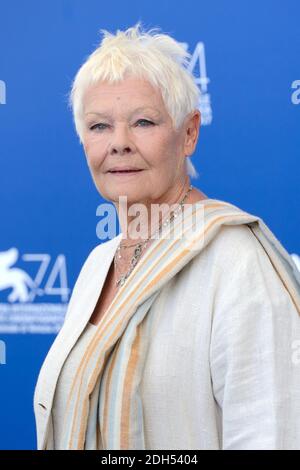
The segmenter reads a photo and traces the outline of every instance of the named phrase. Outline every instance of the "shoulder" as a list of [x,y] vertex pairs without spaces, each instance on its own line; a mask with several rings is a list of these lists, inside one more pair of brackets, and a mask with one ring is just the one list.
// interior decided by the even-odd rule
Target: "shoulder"
[[213,337],[218,344],[234,345],[251,332],[255,335],[260,335],[262,331],[280,331],[284,324],[287,329],[295,322],[299,323],[298,315],[287,289],[279,273],[274,266],[272,260],[250,227],[246,225],[231,226],[222,226],[211,243],[211,248],[214,258],[216,275],[213,293],[214,307],[212,315],[213,319]]
[[232,325],[241,325],[244,321],[271,322],[287,322],[287,318],[291,321],[299,322],[298,314],[293,303],[289,292],[280,273],[276,268],[272,259],[248,224],[243,224],[236,226],[222,226],[211,243],[211,252],[215,263],[217,274],[217,281],[215,285],[215,307],[214,317],[223,322],[225,318],[229,319]]
[[223,201],[218,199],[209,199],[204,206],[204,218],[206,221],[207,245],[205,251],[212,256],[213,260],[217,265],[226,267],[235,265],[241,268],[245,267],[255,261],[274,271],[273,260],[277,266],[277,258],[283,259],[283,263],[290,264],[290,258],[288,253],[261,217],[252,213],[247,212],[242,208],[227,201]]
[[224,224],[220,226],[219,230],[214,239],[215,248],[220,248],[226,246],[227,250],[233,250],[237,248],[237,247],[242,250],[255,246],[255,242],[256,238],[251,229],[247,224],[231,225],[226,225]]
[[206,255],[221,269],[227,271],[231,268],[245,269],[247,265],[258,259],[264,258],[268,259],[268,256],[261,244],[253,232],[248,224],[230,225],[225,225],[220,225],[220,226],[217,232],[206,248],[207,253]]
[[268,253],[249,225],[245,224],[238,225],[222,225],[211,242],[207,247],[207,255],[209,264],[213,267],[215,283],[214,288],[215,304],[219,310],[233,313],[236,311],[237,316],[241,319],[243,309],[251,311],[254,316],[264,305],[264,312],[268,311],[267,305],[272,306],[271,310],[281,310],[285,312],[292,309],[290,294],[279,272],[274,265],[274,261]]

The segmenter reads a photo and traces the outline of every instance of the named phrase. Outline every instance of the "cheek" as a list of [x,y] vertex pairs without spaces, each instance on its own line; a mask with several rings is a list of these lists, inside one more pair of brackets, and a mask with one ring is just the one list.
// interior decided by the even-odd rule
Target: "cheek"
[[168,136],[160,140],[161,141],[152,147],[152,151],[153,157],[158,167],[165,167],[163,168],[169,167],[173,168],[174,162],[177,158],[179,148],[177,140],[173,138]]
[[98,167],[102,162],[104,158],[103,149],[103,143],[98,142],[94,139],[86,139],[83,145],[86,158],[90,167]]
[[140,140],[139,144],[140,148],[150,154],[155,162],[159,162],[159,161],[163,162],[168,159],[168,155],[173,149],[173,140],[167,135],[162,135],[158,136],[156,135],[150,136],[152,135],[147,135],[147,137]]

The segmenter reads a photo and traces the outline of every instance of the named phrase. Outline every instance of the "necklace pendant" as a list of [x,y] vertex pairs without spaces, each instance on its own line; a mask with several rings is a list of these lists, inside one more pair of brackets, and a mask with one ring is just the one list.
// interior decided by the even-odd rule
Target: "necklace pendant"
[[126,280],[126,275],[122,275],[118,281],[117,280],[117,285],[123,286]]
[[134,256],[138,256],[141,252],[141,247],[139,244],[139,246],[135,248],[134,255]]
[[134,267],[137,263],[138,259],[135,255],[131,260],[131,266]]

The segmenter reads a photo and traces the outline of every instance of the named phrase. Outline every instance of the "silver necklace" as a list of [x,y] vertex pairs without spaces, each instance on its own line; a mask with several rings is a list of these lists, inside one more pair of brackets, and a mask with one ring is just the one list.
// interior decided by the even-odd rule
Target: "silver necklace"
[[[126,246],[121,246],[121,242],[118,247],[116,253],[114,257],[114,262],[115,270],[117,267],[116,257],[120,258],[122,257],[120,253],[121,248],[129,248],[133,246],[136,246],[134,253],[130,262],[130,269],[126,273],[121,275],[119,279],[116,282],[116,286],[118,287],[123,285],[136,265],[141,256],[141,255],[148,243],[151,238],[151,234],[145,241],[130,245]],[[163,226],[167,226],[172,220],[178,216],[178,214],[182,209],[182,207],[188,195],[193,188],[191,184],[188,190],[183,198],[180,202],[178,207],[172,213],[170,217],[165,220],[165,222],[159,224],[158,229],[154,232],[154,236],[158,235],[160,231]]]

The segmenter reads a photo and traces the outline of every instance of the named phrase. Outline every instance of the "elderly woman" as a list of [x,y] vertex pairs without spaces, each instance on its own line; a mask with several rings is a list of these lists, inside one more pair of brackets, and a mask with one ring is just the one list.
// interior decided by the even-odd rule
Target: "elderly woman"
[[[88,58],[76,75],[70,96],[77,132],[83,145],[91,175],[101,196],[115,205],[120,221],[121,233],[94,248],[83,265],[72,294],[64,323],[42,366],[35,391],[34,404],[39,449],[300,449],[300,318],[300,278],[293,260],[261,219],[227,202],[209,198],[189,183],[196,172],[189,158],[195,150],[200,127],[199,91],[186,66],[190,54],[170,36],[152,31],[145,32],[137,25],[115,35],[105,31],[101,44]],[[140,231],[134,231],[134,206],[141,208]]]

